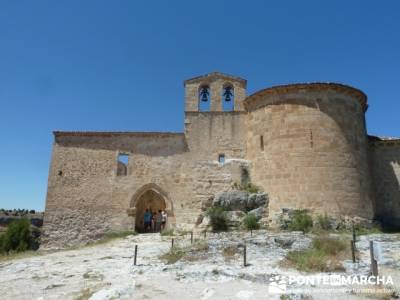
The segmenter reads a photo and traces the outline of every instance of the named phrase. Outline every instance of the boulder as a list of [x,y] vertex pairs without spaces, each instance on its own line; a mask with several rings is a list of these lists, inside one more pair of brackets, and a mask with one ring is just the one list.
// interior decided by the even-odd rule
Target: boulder
[[249,214],[253,214],[257,219],[258,222],[263,216],[264,212],[264,207],[259,207],[257,208],[250,211],[249,210]]
[[247,192],[243,191],[238,191],[234,190],[236,191],[223,192],[216,195],[213,201],[213,206],[217,206],[222,207],[227,210],[230,211],[235,211],[233,210],[241,211],[245,211],[246,209],[249,194]]
[[290,248],[293,244],[295,240],[294,238],[290,237],[275,237],[274,240],[274,242],[283,248],[288,249],[286,248]]
[[267,194],[265,193],[253,193],[255,194],[250,194],[248,198],[247,207],[248,210],[252,210],[258,208],[267,204],[268,200]]
[[232,190],[232,191],[224,192],[217,194],[213,200],[213,206],[218,206],[223,208],[229,211],[242,211],[247,212],[253,210],[262,206],[266,205],[268,201],[267,193],[257,193],[251,194],[245,191]]

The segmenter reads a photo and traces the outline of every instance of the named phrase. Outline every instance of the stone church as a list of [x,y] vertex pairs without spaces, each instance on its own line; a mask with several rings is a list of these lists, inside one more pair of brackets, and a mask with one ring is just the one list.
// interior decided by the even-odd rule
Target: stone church
[[106,232],[133,229],[143,231],[143,216],[146,208],[166,210],[168,217],[168,227],[187,229],[195,228],[202,213],[202,205],[216,193],[231,190],[233,185],[242,182],[244,175],[268,194],[270,199],[264,217],[272,226],[285,208],[309,209],[311,213],[341,217],[345,216],[369,220],[376,219],[400,227],[400,139],[369,136],[366,129],[365,113],[368,107],[367,97],[362,91],[342,84],[324,83],[291,84],[266,88],[251,95],[246,95],[246,79],[216,72],[184,81],[185,109],[184,132],[121,132],[55,131],[45,211],[43,242],[64,245],[96,239]]

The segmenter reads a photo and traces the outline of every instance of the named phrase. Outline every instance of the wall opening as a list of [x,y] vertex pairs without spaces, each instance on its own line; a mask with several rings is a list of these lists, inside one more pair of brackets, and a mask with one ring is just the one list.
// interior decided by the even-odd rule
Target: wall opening
[[[151,232],[159,232],[161,229],[161,223],[156,221],[161,219],[159,219],[159,215],[161,215],[161,212],[166,210],[166,202],[162,195],[153,190],[148,190],[142,194],[137,201],[135,206],[136,210],[135,229],[138,233]],[[150,215],[152,219],[149,224],[145,218],[145,214],[151,214],[147,215],[147,219]],[[171,216],[167,216],[167,223],[169,218]]]
[[129,160],[129,156],[128,154],[121,153],[117,155],[119,156],[118,157],[117,164],[118,162],[117,169],[117,176],[126,176],[127,174]]
[[220,164],[224,164],[225,162],[225,154],[219,154],[218,157],[218,161]]
[[211,95],[211,94],[209,86],[205,85],[204,85],[199,88],[198,96],[199,95],[198,99],[199,103],[199,111],[210,111]]
[[250,175],[248,169],[246,167],[242,167],[241,170],[241,185],[245,187],[246,186],[251,182]]
[[222,93],[223,111],[234,111],[234,89],[232,85],[230,84],[226,84],[223,88]]
[[260,137],[260,147],[261,151],[264,151],[264,139],[262,134]]

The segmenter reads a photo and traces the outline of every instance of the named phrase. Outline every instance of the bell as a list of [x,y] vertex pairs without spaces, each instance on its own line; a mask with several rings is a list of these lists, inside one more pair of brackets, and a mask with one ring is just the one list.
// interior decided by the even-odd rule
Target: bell
[[208,97],[209,93],[207,89],[208,88],[204,88],[200,91],[201,97],[201,101],[206,102],[208,101]]
[[225,100],[226,102],[230,102],[232,99],[233,94],[232,93],[231,89],[233,88],[229,87],[226,87],[223,95],[225,96]]

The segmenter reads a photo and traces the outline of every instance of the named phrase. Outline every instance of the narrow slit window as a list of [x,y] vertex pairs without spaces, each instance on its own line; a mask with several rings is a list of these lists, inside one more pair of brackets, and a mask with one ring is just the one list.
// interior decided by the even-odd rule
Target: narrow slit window
[[261,151],[264,151],[264,139],[262,134],[260,137],[260,147]]
[[117,175],[118,176],[126,176],[127,174],[128,165],[129,161],[129,155],[127,154],[119,154],[118,157]]
[[219,154],[218,158],[218,162],[221,164],[224,164],[225,162],[225,154]]

